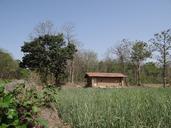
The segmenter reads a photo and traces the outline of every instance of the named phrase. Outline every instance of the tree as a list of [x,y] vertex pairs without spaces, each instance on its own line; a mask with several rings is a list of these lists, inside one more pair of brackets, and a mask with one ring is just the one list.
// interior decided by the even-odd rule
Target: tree
[[154,51],[157,51],[160,55],[158,59],[159,61],[162,65],[162,69],[163,69],[162,73],[163,81],[163,87],[166,87],[167,80],[166,76],[167,78],[167,72],[166,74],[167,69],[166,64],[167,66],[169,56],[169,52],[171,49],[171,33],[170,35],[171,29],[168,29],[168,30],[160,32],[160,33],[155,34],[153,39],[150,40],[152,43],[154,47]]
[[17,71],[18,65],[16,61],[15,61],[9,53],[1,49],[0,50],[0,78],[9,78],[10,76],[15,77],[11,75],[14,74],[15,74],[16,69]]
[[[75,28],[73,24],[69,23],[71,24],[66,24],[62,26],[62,31],[64,35],[64,37],[67,43],[70,43],[75,45],[76,47],[78,45],[76,39],[74,37],[74,33],[73,35],[74,31],[74,27]],[[75,54],[73,58],[74,59],[69,60],[68,63],[68,68],[67,66],[69,74],[68,79],[69,82],[74,83],[74,77],[75,77],[74,73],[75,75],[74,71],[75,73],[74,68],[74,62]]]
[[85,80],[84,77],[86,72],[93,72],[98,70],[98,62],[97,55],[94,51],[88,50],[78,50],[75,55],[74,58],[74,66],[73,64],[74,72],[74,77],[75,75],[74,80],[76,82],[83,82]]
[[116,55],[121,68],[120,68],[122,73],[125,73],[125,63],[129,60],[130,56],[130,46],[131,46],[129,41],[125,39],[123,39],[118,47],[112,49],[112,53],[114,53]]
[[21,51],[24,52],[24,56],[22,59],[22,65],[27,68],[38,71],[41,75],[41,77],[43,73],[43,82],[47,83],[47,76],[50,72],[51,73],[54,75],[55,79],[55,85],[60,86],[59,83],[60,79],[63,74],[65,74],[65,70],[67,62],[67,60],[72,59],[74,53],[76,52],[75,45],[74,45],[70,43],[66,44],[64,40],[63,34],[59,34],[57,35],[47,35],[41,36],[37,38],[30,42],[25,42],[23,46],[21,47]]
[[58,85],[59,85],[60,80],[61,76],[65,74],[65,70],[67,65],[67,60],[72,60],[73,58],[73,56],[76,51],[75,45],[71,43],[68,43],[66,47],[62,47],[65,46],[65,42],[62,41],[63,39],[62,40],[63,36],[61,41],[62,42],[64,42],[60,45],[58,45],[54,43],[51,44],[50,49],[51,49],[50,52],[51,61],[50,64],[50,69],[53,74],[54,74],[55,78],[55,84]]
[[146,43],[142,41],[136,41],[135,44],[133,44],[131,55],[131,57],[132,61],[135,66],[136,74],[136,81],[138,86],[142,85],[141,84],[141,75],[140,77],[141,69],[141,65],[143,61],[147,58],[151,56],[151,52],[148,48],[148,47],[147,43]]
[[52,22],[53,21],[47,20],[40,22],[33,30],[33,31],[30,35],[31,40],[32,40],[36,37],[47,35],[55,35],[57,33],[54,25]]
[[161,75],[160,70],[161,72],[161,67],[157,65],[155,64],[157,63],[152,62],[149,62],[145,63],[142,67],[142,81],[146,83],[154,83],[152,84],[157,83],[161,83]]

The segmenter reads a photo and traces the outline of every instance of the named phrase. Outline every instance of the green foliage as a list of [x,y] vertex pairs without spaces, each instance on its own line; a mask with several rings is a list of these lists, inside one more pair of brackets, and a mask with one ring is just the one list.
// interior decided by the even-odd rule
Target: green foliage
[[1,49],[0,50],[0,61],[1,59],[0,64],[0,71],[3,72],[11,72],[16,70],[17,66],[18,66],[16,61],[14,60],[10,54],[5,51]]
[[129,127],[138,128],[167,128],[171,127],[171,89],[167,88],[167,89],[158,88],[160,89],[150,88],[127,88],[123,89],[67,89],[60,91],[57,104],[58,111],[60,115],[65,122],[70,124],[74,128],[131,128]]
[[146,43],[142,41],[136,41],[134,45],[133,43],[131,54],[131,59],[133,63],[134,67],[134,71],[136,75],[135,76],[136,84],[140,86],[141,84],[141,64],[143,64],[143,61],[151,56],[151,52],[149,48],[148,47],[147,43]]
[[67,62],[67,60],[72,59],[75,52],[76,51],[75,46],[75,45],[68,43],[67,46],[64,40],[63,34],[59,34],[57,35],[47,35],[41,36],[37,38],[30,42],[25,42],[24,47],[23,45],[21,49],[25,54],[23,60],[21,64],[24,67],[40,72],[40,73],[42,77],[42,81],[45,83],[47,83],[47,78],[48,74],[53,74],[56,80],[56,85],[58,84],[60,79],[63,74],[65,74],[65,70]]
[[1,49],[0,50],[0,61],[1,59],[0,64],[0,78],[8,79],[9,78],[14,77],[15,72],[18,67],[18,66],[17,62],[13,59],[11,55],[5,51]]
[[40,107],[43,106],[47,106],[49,107],[51,103],[55,101],[56,98],[52,98],[57,96],[57,92],[51,85],[49,88],[49,86],[38,92],[36,89],[32,88],[26,88],[24,84],[20,84],[22,85],[18,85],[12,92],[9,92],[5,91],[5,89],[3,85],[0,85],[0,127],[5,127],[3,128],[12,127],[20,127],[24,128],[29,127],[42,128],[47,127],[47,121],[44,120],[40,118],[38,118],[38,115],[37,115],[40,110]]
[[4,85],[0,84],[0,123],[3,128],[12,127],[22,126],[21,125],[19,122],[18,114],[16,108],[17,104],[15,103],[15,99],[11,93],[9,93],[5,92],[4,87]]
[[154,51],[155,51],[159,53],[158,61],[162,64],[162,73],[163,83],[163,87],[166,87],[167,81],[167,66],[166,66],[168,63],[170,55],[171,45],[171,29],[168,29],[168,30],[160,32],[160,33],[155,34],[153,39],[149,40],[152,42],[154,49],[153,47]]
[[16,77],[19,79],[27,79],[29,76],[31,72],[29,69],[27,69],[19,67],[16,71]]
[[162,76],[161,71],[162,71],[161,67],[157,67],[155,63],[151,62],[149,62],[145,64],[142,66],[142,82],[145,83],[155,83],[153,84],[157,83],[155,84],[159,83],[162,83]]
[[14,60],[12,56],[7,52],[1,49],[0,50],[0,61],[1,59],[0,64],[0,79],[15,79],[15,78],[19,79],[23,78],[27,78],[29,74],[29,70],[24,69],[19,67],[19,62],[18,60]]
[[143,61],[147,58],[151,56],[151,52],[149,51],[147,43],[140,41],[136,41],[132,48],[131,57],[133,62],[137,63],[141,61]]
[[43,106],[51,107],[51,103],[57,102],[56,101],[55,96],[56,98],[58,94],[58,90],[56,89],[51,85],[47,87],[46,87],[42,90],[43,96],[43,101],[44,99],[43,104]]

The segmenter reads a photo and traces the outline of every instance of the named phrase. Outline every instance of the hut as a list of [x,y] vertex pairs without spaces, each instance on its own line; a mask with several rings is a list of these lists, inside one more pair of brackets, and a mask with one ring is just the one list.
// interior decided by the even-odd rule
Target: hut
[[94,72],[90,72],[86,73],[85,77],[87,80],[86,87],[101,87],[99,88],[114,87],[123,86],[127,85],[126,82],[126,78],[127,76],[121,73],[110,73]]

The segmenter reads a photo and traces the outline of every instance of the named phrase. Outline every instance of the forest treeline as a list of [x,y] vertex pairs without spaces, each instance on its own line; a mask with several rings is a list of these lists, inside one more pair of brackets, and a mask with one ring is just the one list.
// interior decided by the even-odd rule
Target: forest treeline
[[112,47],[107,50],[107,54],[105,58],[99,60],[96,52],[92,50],[86,50],[82,47],[80,42],[76,38],[74,32],[75,27],[71,24],[67,24],[62,27],[60,32],[56,32],[53,24],[49,21],[45,21],[36,26],[33,32],[30,37],[29,41],[25,42],[21,49],[24,55],[21,61],[17,60],[14,60],[10,54],[3,50],[0,50],[0,77],[8,79],[14,78],[18,78],[18,79],[31,77],[35,73],[39,74],[40,78],[46,83],[55,81],[56,85],[59,81],[66,82],[75,83],[86,82],[84,77],[86,72],[119,72],[123,73],[128,76],[127,80],[130,85],[141,85],[145,83],[163,84],[164,87],[171,82],[171,63],[170,59],[171,39],[171,29],[165,30],[156,34],[152,37],[147,42],[140,40],[131,41],[126,39],[123,39],[113,47]]
[[30,73],[30,70],[22,68],[18,65],[20,65],[20,60],[15,60],[11,55],[11,54],[6,51],[2,49],[0,49],[0,79],[17,79],[28,78]]

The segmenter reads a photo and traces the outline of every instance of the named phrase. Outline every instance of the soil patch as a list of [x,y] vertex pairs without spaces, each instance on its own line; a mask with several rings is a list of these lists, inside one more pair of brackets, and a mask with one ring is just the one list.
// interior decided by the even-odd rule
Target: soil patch
[[59,117],[58,114],[59,113],[51,108],[41,108],[41,110],[39,114],[40,117],[48,121],[48,128],[72,128],[70,126],[64,123],[63,122]]

